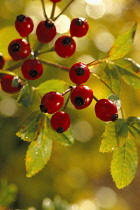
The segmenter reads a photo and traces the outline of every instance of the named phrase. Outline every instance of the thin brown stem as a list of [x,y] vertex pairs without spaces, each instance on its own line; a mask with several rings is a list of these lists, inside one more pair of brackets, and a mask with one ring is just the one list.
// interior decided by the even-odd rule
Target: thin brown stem
[[38,52],[40,51],[36,52],[36,56],[46,53],[55,51],[54,47],[53,49],[52,47],[51,49],[40,52]]
[[53,3],[53,5],[51,13],[50,19],[53,19],[54,17],[55,10],[56,6],[56,3]]
[[88,68],[90,69],[94,68],[98,66],[102,63],[106,61],[106,58],[103,59],[95,60],[87,64]]
[[69,72],[69,68],[58,64],[54,63],[53,62],[40,59],[38,60],[43,64],[47,66],[50,66],[58,68],[63,70],[67,72]]
[[65,10],[69,7],[72,2],[74,2],[74,0],[71,0],[66,6],[60,13],[59,15],[52,19],[55,21],[60,15],[62,15],[65,11]]
[[48,17],[46,13],[44,0],[41,0],[43,11],[45,19],[48,19]]

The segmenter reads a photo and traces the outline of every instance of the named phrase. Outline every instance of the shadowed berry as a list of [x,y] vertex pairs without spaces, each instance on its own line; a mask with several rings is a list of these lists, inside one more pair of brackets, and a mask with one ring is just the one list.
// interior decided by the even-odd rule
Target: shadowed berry
[[61,57],[65,58],[69,57],[73,55],[76,49],[76,44],[73,38],[69,36],[62,36],[60,37],[56,40],[55,45],[54,47],[57,54]]
[[76,84],[80,84],[84,83],[89,79],[90,75],[90,71],[87,66],[87,65],[81,62],[75,64],[70,68],[69,75],[69,76],[72,82]]
[[52,127],[56,132],[61,133],[62,133],[67,130],[70,126],[70,117],[67,113],[63,111],[59,111],[59,112],[54,113],[51,118],[51,121],[50,122]]
[[0,69],[2,69],[5,63],[5,60],[2,54],[0,54]]
[[11,42],[10,43],[8,47],[8,51],[10,55],[14,61],[22,60],[28,57],[29,56],[31,51],[29,43],[24,39],[16,39]]
[[70,32],[71,36],[80,37],[82,37],[86,35],[88,31],[89,27],[87,20],[86,20],[83,18],[76,18],[72,20],[71,23],[70,28]]
[[116,106],[113,102],[107,99],[102,99],[98,101],[97,102],[95,106],[95,112],[97,117],[103,121],[114,121],[118,119],[117,107]]
[[78,86],[72,90],[71,95],[71,101],[73,105],[74,105],[76,109],[82,109],[87,107],[88,106],[89,106],[93,99],[93,92],[88,86],[80,85],[82,86]]
[[41,21],[38,25],[36,31],[36,33],[38,41],[45,43],[50,43],[48,42],[52,41],[56,34],[56,28],[53,21],[51,19],[47,19],[49,20]]
[[59,110],[62,106],[64,102],[64,99],[62,95],[58,92],[57,92],[52,91],[47,93],[42,97],[41,102],[40,109],[42,112],[51,114]]
[[1,82],[1,87],[3,91],[7,93],[12,93],[10,94],[15,93],[19,91],[21,91],[19,90],[23,87],[22,86],[20,83],[16,86],[18,87],[14,87],[12,86],[12,82],[14,78],[14,77],[10,75],[6,75],[2,77]]
[[15,27],[18,32],[19,33],[21,37],[25,37],[29,35],[33,30],[34,26],[34,24],[31,18],[29,17],[24,16],[26,15],[21,15],[17,16],[15,23]]
[[23,75],[25,79],[32,80],[38,79],[43,73],[43,67],[42,65],[38,60],[34,59],[26,59],[28,60],[24,61],[21,67],[21,70]]

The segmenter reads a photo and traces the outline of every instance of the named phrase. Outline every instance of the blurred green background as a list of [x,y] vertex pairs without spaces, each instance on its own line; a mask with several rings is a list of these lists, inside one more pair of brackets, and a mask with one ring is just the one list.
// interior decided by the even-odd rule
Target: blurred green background
[[[45,168],[38,174],[31,178],[26,178],[25,165],[24,160],[28,144],[17,138],[15,134],[19,130],[19,125],[23,117],[29,110],[18,106],[16,102],[17,93],[13,95],[7,94],[0,90],[0,210],[15,209],[24,209],[33,205],[37,210],[42,210],[42,200],[44,206],[47,200],[43,200],[48,197],[52,199],[58,195],[71,204],[70,210],[139,210],[140,202],[140,165],[138,168],[136,176],[131,185],[121,190],[117,190],[110,174],[110,168],[111,154],[105,154],[99,153],[99,147],[105,124],[95,117],[94,109],[95,101],[87,109],[78,111],[74,109],[69,102],[67,109],[72,118],[73,134],[75,138],[75,144],[71,147],[64,147],[56,142],[53,143],[53,152],[50,160]],[[84,37],[75,40],[77,44],[77,48],[76,52],[72,57],[65,59],[58,56],[53,52],[42,55],[41,58],[69,67],[74,63],[80,61],[86,63],[105,57],[112,44],[117,36],[131,27],[137,22],[138,26],[133,49],[128,56],[140,64],[140,44],[139,40],[140,30],[140,0],[75,0],[62,16],[56,22],[58,36],[62,34],[69,34],[69,30],[70,20],[76,17],[85,17],[89,22],[89,33]],[[32,17],[36,27],[39,21],[44,19],[40,0],[0,0],[0,51],[8,61],[10,59],[7,51],[7,47],[10,41],[19,37],[14,27],[14,22],[17,15],[22,14],[28,15]],[[140,90],[135,90],[122,82],[122,93],[121,91],[122,106],[126,117],[131,116],[140,116]],[[64,80],[70,85],[71,83],[66,72],[55,68],[45,67],[45,71],[42,77],[36,81],[30,83],[35,87],[42,82],[52,78],[56,78]],[[93,89],[95,96],[99,98],[106,98],[111,94],[102,83],[95,78],[91,77],[86,84]],[[63,9],[69,0],[63,0],[57,4],[56,15]],[[52,4],[49,0],[45,0],[47,15],[51,13]],[[36,44],[35,29],[29,38],[32,46]],[[93,69],[93,72],[98,72],[105,66],[101,66]],[[49,47],[53,46],[54,40],[49,45]],[[20,69],[16,69],[16,72],[20,73]]]

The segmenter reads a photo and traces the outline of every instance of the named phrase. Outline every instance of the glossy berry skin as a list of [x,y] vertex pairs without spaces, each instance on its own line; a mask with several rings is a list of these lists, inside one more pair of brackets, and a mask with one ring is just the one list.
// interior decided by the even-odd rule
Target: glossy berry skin
[[14,78],[14,77],[10,75],[6,75],[2,77],[1,82],[1,87],[4,92],[12,94],[17,92],[21,90],[20,89],[22,88],[22,85],[19,83],[17,87],[13,87],[12,85],[12,81]]
[[47,19],[49,20],[41,21],[38,25],[36,31],[37,38],[39,42],[48,43],[51,41],[52,41],[56,34],[56,28],[53,21],[51,19]]
[[95,106],[95,112],[97,117],[103,121],[114,121],[118,119],[117,107],[116,106],[113,102],[107,99],[102,99],[98,101],[97,102]]
[[39,78],[43,73],[43,67],[42,65],[38,60],[34,59],[26,59],[28,60],[24,61],[21,67],[21,71],[25,79],[30,80],[35,80]]
[[71,36],[80,37],[82,37],[86,35],[88,31],[89,27],[87,20],[83,18],[76,18],[72,20],[71,23],[70,28],[70,32]]
[[80,85],[82,86],[78,86],[72,90],[71,95],[71,101],[73,105],[74,105],[76,109],[83,109],[90,105],[91,101],[92,103],[93,97],[93,92],[88,86]]
[[5,63],[5,60],[2,54],[0,54],[0,69],[2,69]]
[[60,0],[50,0],[51,2],[56,3],[62,1]]
[[10,55],[14,61],[22,60],[26,58],[30,55],[31,50],[30,48],[30,44],[24,39],[16,39],[14,40],[10,43],[8,47],[8,51]]
[[90,75],[90,71],[87,66],[87,65],[81,62],[75,64],[70,68],[69,75],[69,76],[72,82],[76,84],[80,84],[84,83],[89,79]]
[[26,15],[21,15],[17,16],[15,23],[15,27],[18,32],[19,33],[21,37],[25,37],[29,35],[33,30],[34,26],[34,24],[31,18],[29,17],[24,16]]
[[52,91],[47,93],[42,97],[41,102],[40,109],[42,112],[51,114],[59,110],[62,106],[64,102],[64,98],[63,97],[59,92]]
[[70,117],[67,113],[63,111],[59,111],[59,112],[54,113],[51,118],[51,121],[50,122],[52,127],[56,132],[61,133],[62,133],[67,130],[70,126]]
[[76,44],[73,38],[69,36],[62,36],[58,38],[55,43],[54,47],[57,54],[61,57],[65,58],[69,57],[73,55],[76,49]]

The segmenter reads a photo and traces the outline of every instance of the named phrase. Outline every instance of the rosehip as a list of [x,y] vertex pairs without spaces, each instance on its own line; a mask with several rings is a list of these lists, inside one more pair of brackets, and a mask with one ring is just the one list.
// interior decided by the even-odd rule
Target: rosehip
[[26,59],[28,60],[24,61],[21,67],[21,71],[25,79],[26,78],[28,80],[34,80],[39,78],[43,73],[43,67],[42,65],[38,60],[34,59]]
[[38,41],[45,43],[50,43],[48,42],[52,41],[56,34],[56,28],[53,21],[51,19],[47,19],[49,20],[41,21],[38,25],[36,31],[36,33]]
[[74,105],[76,109],[82,109],[87,107],[88,106],[89,106],[93,99],[93,92],[88,86],[80,85],[82,86],[78,86],[72,90],[71,95],[71,101],[73,105]]
[[102,99],[98,101],[97,102],[95,106],[95,112],[97,117],[103,121],[114,121],[118,119],[117,107],[116,106],[113,102],[107,99]]
[[40,109],[42,112],[51,114],[59,110],[62,106],[64,102],[64,97],[58,92],[56,92],[52,91],[47,93],[42,97],[41,102]]
[[10,43],[8,47],[8,51],[10,55],[14,61],[22,60],[28,57],[31,51],[30,46],[30,44],[24,39],[16,39],[14,40]]
[[56,52],[59,56],[64,58],[72,56],[74,53],[76,48],[76,44],[72,37],[68,36],[62,36],[60,37],[56,40],[55,45],[54,47]]
[[88,31],[89,27],[87,20],[86,20],[83,18],[76,18],[72,20],[71,23],[70,28],[70,32],[71,36],[80,37],[82,37],[86,35]]
[[12,81],[14,78],[14,77],[10,75],[6,75],[2,77],[1,82],[1,87],[4,92],[9,93],[15,93],[19,91],[20,91],[20,90],[22,87],[23,86],[19,83],[17,87],[12,86]]
[[2,54],[0,54],[0,69],[2,69],[5,63],[5,60]]
[[21,15],[17,16],[15,23],[15,27],[18,32],[19,33],[21,37],[25,37],[29,35],[33,30],[34,26],[34,24],[31,18],[29,17],[24,16],[26,15]]
[[75,64],[70,68],[69,75],[69,76],[72,82],[76,84],[80,84],[84,83],[89,79],[90,75],[90,71],[87,66],[87,65],[81,62]]
[[70,117],[67,113],[63,111],[59,111],[59,112],[54,113],[51,118],[51,121],[50,122],[53,129],[59,133],[62,133],[67,130],[70,126]]

